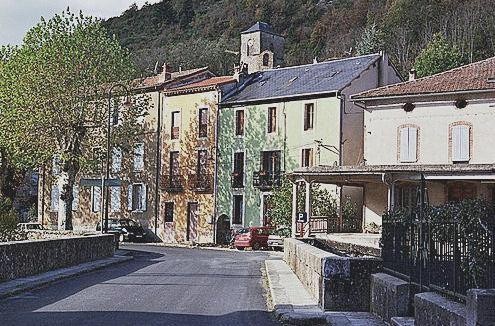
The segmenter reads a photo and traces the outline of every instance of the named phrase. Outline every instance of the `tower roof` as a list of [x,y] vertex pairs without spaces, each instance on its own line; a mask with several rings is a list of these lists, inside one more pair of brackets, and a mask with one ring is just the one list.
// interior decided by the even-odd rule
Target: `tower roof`
[[275,35],[280,35],[276,33],[271,25],[267,23],[263,22],[257,22],[248,29],[240,33],[242,34],[246,34],[256,32],[262,32],[269,33]]

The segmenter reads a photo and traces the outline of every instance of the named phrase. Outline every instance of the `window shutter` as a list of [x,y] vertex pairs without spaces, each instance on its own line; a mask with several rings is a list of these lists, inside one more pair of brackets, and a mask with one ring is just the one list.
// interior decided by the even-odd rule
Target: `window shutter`
[[400,133],[399,138],[400,136],[399,148],[400,146],[400,161],[403,162],[407,162],[408,160],[409,149],[408,148],[408,128],[401,128],[399,132]]
[[111,212],[119,212],[120,210],[121,202],[120,204],[121,188],[118,186],[117,186],[110,187],[110,189],[111,195],[110,193],[111,206]]
[[132,199],[133,191],[133,187],[134,186],[130,185],[128,187],[127,199],[128,205],[128,210],[131,211],[132,211],[132,204],[133,200]]
[[73,190],[73,196],[72,209],[73,211],[77,211],[79,203],[79,187],[76,185],[74,185]]
[[113,173],[117,173],[121,171],[122,161],[122,150],[119,148],[113,148],[112,153],[112,171]]
[[470,133],[469,126],[465,125],[456,125],[458,126],[453,126],[451,131],[452,135],[451,145],[452,147],[452,161],[457,162],[465,162],[469,161],[470,157]]
[[417,159],[417,128],[411,127],[408,128],[408,154],[409,162],[415,162]]
[[58,211],[59,201],[59,190],[58,185],[54,185],[52,186],[51,197],[51,210],[54,211]]
[[144,167],[144,144],[140,143],[135,145],[134,154],[134,171],[142,171]]
[[101,210],[101,187],[97,186],[93,186],[92,189],[92,204],[93,212],[100,212]]
[[141,199],[141,207],[142,211],[146,211],[147,209],[147,186],[143,184],[141,190],[142,190],[141,193],[142,198]]

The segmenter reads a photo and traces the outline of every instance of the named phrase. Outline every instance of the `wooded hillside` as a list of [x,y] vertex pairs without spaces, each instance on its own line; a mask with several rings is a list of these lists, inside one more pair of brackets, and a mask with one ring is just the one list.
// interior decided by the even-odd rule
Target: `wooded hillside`
[[231,74],[234,63],[238,62],[238,56],[224,52],[225,50],[238,51],[240,40],[239,33],[258,21],[264,21],[272,24],[276,30],[286,37],[286,65],[309,63],[316,57],[321,60],[377,51],[383,49],[387,51],[398,68],[403,72],[409,70],[422,49],[433,39],[435,34],[440,33],[461,53],[464,62],[472,62],[495,55],[495,0],[196,0],[164,0],[159,3],[145,6],[140,10],[134,5],[118,17],[112,18],[104,22],[110,33],[116,35],[122,45],[130,49],[138,66],[144,74],[152,74],[157,60],[161,66],[165,60],[175,66],[181,65],[188,68],[208,65],[215,72],[221,74]]

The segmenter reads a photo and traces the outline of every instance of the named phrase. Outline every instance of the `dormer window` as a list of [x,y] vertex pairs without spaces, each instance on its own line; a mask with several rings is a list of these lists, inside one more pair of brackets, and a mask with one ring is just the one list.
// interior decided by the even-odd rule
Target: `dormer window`
[[246,52],[247,56],[250,56],[252,51],[252,48],[254,44],[254,41],[251,39],[249,39],[247,43],[247,50]]

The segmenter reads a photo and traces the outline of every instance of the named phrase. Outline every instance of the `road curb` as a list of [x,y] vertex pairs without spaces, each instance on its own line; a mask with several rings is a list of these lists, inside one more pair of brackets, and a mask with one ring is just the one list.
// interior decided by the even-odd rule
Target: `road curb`
[[327,325],[326,316],[322,310],[314,308],[310,308],[296,307],[292,304],[288,303],[290,300],[289,296],[293,296],[296,294],[292,293],[288,294],[283,287],[280,281],[280,276],[277,270],[272,265],[273,260],[265,260],[265,267],[271,299],[273,304],[275,317],[280,321],[285,324],[300,326],[313,325]]
[[4,283],[0,283],[0,299],[2,299],[16,295],[20,293],[42,287],[57,281],[70,278],[76,276],[89,272],[97,270],[113,265],[125,262],[133,259],[133,256],[125,256],[115,255],[115,256],[70,267],[59,269],[41,274],[13,280]]

